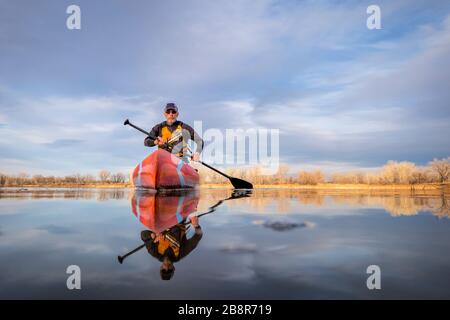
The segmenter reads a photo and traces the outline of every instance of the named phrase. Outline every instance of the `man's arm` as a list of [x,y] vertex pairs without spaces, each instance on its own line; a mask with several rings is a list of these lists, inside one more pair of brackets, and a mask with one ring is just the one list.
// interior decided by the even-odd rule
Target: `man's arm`
[[158,249],[158,243],[154,243],[152,240],[148,240],[150,241],[145,242],[146,247],[149,254],[153,256],[155,258],[162,262],[163,260],[163,256],[159,254]]
[[189,239],[187,239],[185,235],[181,241],[180,248],[180,259],[186,256],[192,251],[196,248],[201,239],[203,235],[202,228],[198,225],[193,228],[195,228],[195,232],[193,236]]
[[188,125],[183,123],[183,128],[187,130],[189,132],[190,136],[190,137],[196,144],[196,148],[195,152],[199,153],[199,154],[201,153],[203,149],[204,143],[203,139],[196,133],[192,127]]
[[[144,141],[144,145],[148,147],[154,147],[156,144],[154,139],[150,138],[150,136],[147,136]],[[155,126],[151,129],[150,135],[154,137],[158,137],[159,133],[159,126],[160,126],[159,124]]]

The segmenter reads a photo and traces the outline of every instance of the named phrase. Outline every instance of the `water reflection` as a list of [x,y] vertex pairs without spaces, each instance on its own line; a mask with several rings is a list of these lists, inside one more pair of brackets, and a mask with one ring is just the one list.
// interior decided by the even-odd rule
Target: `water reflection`
[[[355,191],[349,190],[341,191],[319,190],[277,189],[260,189],[253,191],[253,196],[242,202],[229,205],[239,208],[243,205],[251,211],[261,213],[271,213],[288,214],[298,211],[298,204],[305,206],[326,207],[330,205],[343,206],[350,206],[356,208],[382,208],[393,216],[407,216],[416,215],[422,212],[429,212],[438,217],[450,217],[450,194],[425,191],[421,193],[406,191],[375,191],[365,190]],[[25,189],[2,188],[0,192],[0,199],[28,200],[51,199],[65,199],[74,200],[83,199],[101,201],[128,199],[135,195],[134,191],[127,189]],[[201,189],[196,191],[197,203],[198,210],[206,210],[210,207],[212,202],[221,200],[226,192],[231,192],[223,189]],[[173,202],[172,206],[174,210],[177,204]]]
[[[31,196],[32,191],[15,192],[0,190],[0,298],[115,299],[121,298],[172,299],[310,299],[319,298],[334,299],[357,298],[363,299],[390,298],[450,298],[450,219],[436,219],[449,216],[449,197],[441,194],[390,192],[336,192],[293,190],[254,190],[252,194],[232,194],[230,189],[201,190],[180,194],[138,194],[122,189],[115,190],[42,190],[37,198]],[[383,289],[377,292],[366,289],[367,265],[378,264],[382,270]],[[66,290],[67,266],[76,264],[82,269],[82,290]],[[196,215],[203,235],[198,234],[191,222]],[[140,246],[122,258],[123,265],[117,262],[116,255],[125,253],[136,246]],[[169,234],[164,247],[160,242],[166,229]],[[161,268],[164,274],[170,281],[161,281]]]
[[440,218],[450,218],[450,195],[443,193],[392,192],[346,191],[335,192],[325,191],[284,190],[268,189],[266,190],[254,190],[254,197],[235,204],[230,204],[231,207],[237,207],[247,206],[250,211],[261,213],[271,213],[288,214],[298,212],[298,204],[303,206],[322,207],[344,207],[348,206],[354,208],[380,208],[385,210],[392,216],[409,216],[416,215],[422,212],[428,212]]
[[116,200],[124,199],[129,196],[129,190],[121,188],[117,189],[114,188],[110,189],[96,189],[82,188],[78,189],[54,188],[50,189],[40,188],[0,188],[0,199],[30,200],[47,199],[69,199],[73,200],[84,199],[90,199],[99,201]]
[[203,236],[203,231],[199,223],[199,217],[212,213],[225,201],[247,197],[251,196],[252,190],[236,190],[232,192],[231,196],[222,199],[212,206],[205,212],[196,214],[200,196],[198,190],[184,190],[182,191],[173,191],[162,193],[135,191],[131,198],[131,208],[133,213],[148,230],[141,231],[140,239],[144,242],[135,249],[122,256],[118,256],[119,263],[122,264],[126,258],[143,248],[146,247],[148,253],[160,262],[160,275],[162,280],[171,280],[175,271],[175,263],[186,257],[196,248]]

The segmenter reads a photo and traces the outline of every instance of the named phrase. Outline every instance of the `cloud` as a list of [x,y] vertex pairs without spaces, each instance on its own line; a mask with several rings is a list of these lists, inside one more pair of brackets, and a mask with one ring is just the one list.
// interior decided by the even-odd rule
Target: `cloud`
[[[164,95],[173,94],[180,96],[204,95],[206,90],[218,94],[225,90],[243,94],[250,91],[254,94],[265,87],[276,89],[276,84],[317,61],[317,53],[342,47],[347,48],[365,39],[365,4],[348,3],[337,6],[333,3],[305,1],[301,3],[270,1],[266,0],[256,2],[248,0],[234,2],[224,1],[191,1],[187,3],[179,1],[154,2],[138,1],[132,5],[114,1],[108,3],[83,1],[78,2],[83,11],[82,30],[71,32],[65,28],[62,8],[47,0],[35,6],[19,1],[4,7],[0,17],[3,40],[3,60],[0,65],[4,71],[3,80],[15,86],[30,88],[34,85],[32,91],[41,93],[51,89],[65,93],[82,92],[86,94],[105,94],[112,91],[140,92],[145,91]],[[20,23],[8,17],[20,14],[23,18]],[[26,14],[20,11],[25,4],[29,10]],[[110,23],[118,20],[125,23]],[[20,62],[11,64],[10,60]]]
[[65,235],[70,234],[76,233],[78,232],[74,229],[67,227],[55,225],[45,225],[37,227],[37,229],[46,231],[49,233],[58,235],[63,234],[61,235],[67,234]]
[[54,141],[50,143],[48,143],[44,144],[50,148],[59,148],[70,147],[78,144],[83,143],[83,140],[71,139],[58,139]]
[[108,168],[116,170],[122,170],[126,167],[131,167],[140,160],[132,154],[145,154],[142,134],[135,132],[128,127],[123,126],[124,118],[129,118],[146,129],[158,121],[162,103],[159,99],[142,96],[133,96],[70,98],[65,97],[29,98],[15,96],[8,99],[16,101],[11,105],[0,105],[5,115],[14,120],[5,127],[1,129],[0,144],[2,157],[0,161],[2,168],[18,167],[12,171],[24,171],[40,173],[40,170],[51,170],[55,173],[70,172],[77,170],[97,171],[101,168]]
[[[337,5],[333,2],[281,2],[265,0],[231,2],[227,1],[157,2],[138,1],[132,5],[117,1],[103,3],[80,1],[83,14],[82,31],[69,32],[59,18],[65,14],[51,0],[32,5],[20,1],[4,4],[0,13],[0,150],[2,170],[68,173],[75,171],[128,170],[149,152],[142,145],[143,135],[121,125],[126,118],[147,129],[162,120],[161,107],[168,100],[180,104],[181,120],[191,124],[196,120],[202,120],[204,129],[251,128],[263,127],[280,129],[280,160],[295,165],[315,166],[331,163],[336,167],[377,167],[389,160],[411,160],[422,164],[435,157],[447,157],[449,148],[449,94],[450,14],[445,2],[430,4],[425,1],[381,1],[383,30],[368,31],[365,25],[367,3],[349,1]],[[22,20],[12,19],[21,13]]]
[[[296,98],[292,96],[276,103],[262,103],[256,107],[258,123],[271,127],[282,125],[282,148],[293,157],[300,152],[307,155],[306,161],[321,161],[326,157],[342,161],[352,160],[370,165],[380,165],[390,159],[408,159],[424,163],[437,155],[444,156],[450,148],[450,143],[444,138],[450,134],[448,102],[450,98],[446,85],[450,82],[448,57],[450,53],[450,16],[446,16],[442,23],[422,25],[390,46],[383,45],[389,50],[378,50],[345,62],[326,61],[316,72],[314,65],[306,75],[299,76],[296,81],[311,88],[308,93]],[[410,49],[405,59],[404,53],[405,47]]]
[[220,251],[224,253],[247,254],[253,254],[258,252],[258,249],[256,245],[252,244],[240,244],[230,243],[226,245],[219,248]]

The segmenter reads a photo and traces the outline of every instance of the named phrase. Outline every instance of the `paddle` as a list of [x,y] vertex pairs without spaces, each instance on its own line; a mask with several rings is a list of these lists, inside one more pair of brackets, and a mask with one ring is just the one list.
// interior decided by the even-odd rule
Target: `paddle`
[[[212,170],[229,179],[230,183],[232,184],[235,189],[253,189],[253,185],[251,183],[244,180],[238,178],[232,177],[207,164],[202,161],[197,161],[206,167]],[[124,125],[128,125],[145,134],[155,141],[156,137],[154,137],[148,132],[138,127],[133,124],[127,119],[124,121]]]
[[138,251],[144,247],[145,247],[146,243],[144,243],[133,250],[122,256],[119,256],[117,257],[120,264],[122,264],[124,259],[130,255],[131,255]]
[[232,177],[220,171],[201,161],[198,161],[198,162],[212,170],[216,172],[229,179],[231,183],[235,189],[253,189],[253,185],[251,183],[244,180],[238,178]]

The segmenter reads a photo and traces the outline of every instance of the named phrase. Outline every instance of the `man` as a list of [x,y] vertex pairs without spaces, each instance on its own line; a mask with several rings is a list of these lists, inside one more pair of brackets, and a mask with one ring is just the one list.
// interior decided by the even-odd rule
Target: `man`
[[190,219],[190,223],[195,229],[194,235],[188,240],[186,236],[186,225],[182,222],[166,230],[161,233],[157,234],[149,230],[145,230],[141,232],[141,238],[145,244],[148,252],[162,263],[160,267],[160,275],[163,280],[171,280],[175,270],[174,262],[177,262],[186,256],[196,248],[203,235],[202,230],[198,222],[198,217],[192,216]]
[[149,147],[158,146],[158,148],[164,149],[185,160],[186,160],[187,142],[190,139],[196,143],[196,151],[191,155],[191,159],[195,161],[199,161],[199,155],[203,148],[204,143],[200,136],[196,133],[192,127],[176,119],[179,115],[177,106],[173,103],[167,103],[164,109],[164,115],[167,120],[153,127],[150,133],[150,135],[157,138],[153,140],[150,136],[144,139],[144,145]]

